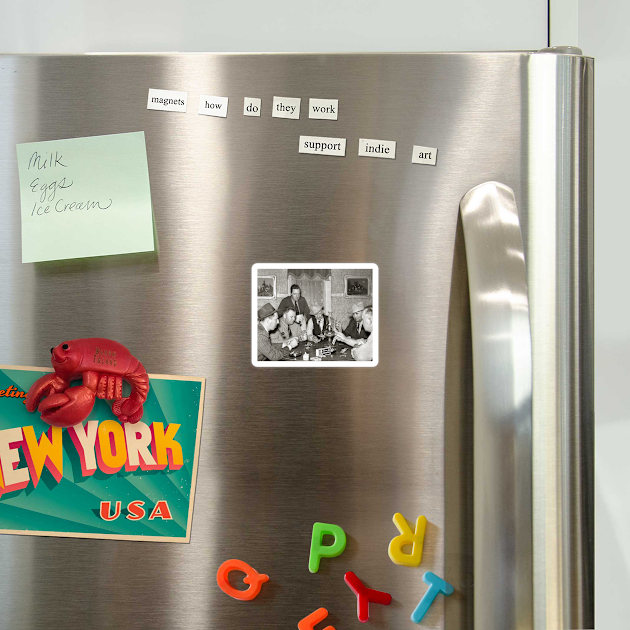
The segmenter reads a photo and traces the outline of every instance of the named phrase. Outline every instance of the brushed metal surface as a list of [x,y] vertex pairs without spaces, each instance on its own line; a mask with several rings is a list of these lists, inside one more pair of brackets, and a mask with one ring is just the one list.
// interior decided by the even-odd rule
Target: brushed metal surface
[[[357,624],[355,598],[343,583],[343,572],[351,569],[371,586],[394,594],[390,607],[373,607],[370,623],[377,628],[403,628],[426,587],[420,578],[425,569],[446,577],[457,589],[447,603],[438,598],[425,620],[424,628],[472,628],[472,415],[470,334],[461,231],[458,227],[459,202],[465,192],[483,181],[501,180],[515,191],[528,250],[532,157],[527,137],[529,53],[356,55],[246,55],[0,56],[0,92],[6,95],[0,120],[0,284],[1,288],[0,363],[45,365],[47,349],[59,339],[84,336],[112,336],[129,347],[150,372],[206,376],[207,390],[191,544],[185,545],[0,536],[0,592],[4,604],[0,626],[10,628],[288,628],[317,607],[325,605],[336,628]],[[157,237],[158,253],[21,265],[19,195],[14,145],[20,142],[145,130]],[[256,370],[249,361],[250,265],[269,260],[293,262],[374,262],[380,269],[380,363],[373,370]],[[421,569],[394,566],[387,557],[387,543],[396,533],[390,518],[398,510],[411,519],[423,513],[429,520]],[[230,599],[216,587],[215,572],[222,560],[236,556],[271,576],[260,597],[246,605]],[[348,533],[348,548],[340,560],[324,563],[316,576],[306,570],[311,526],[315,520],[340,524]],[[269,109],[273,95],[308,97],[339,98],[339,121],[272,119]],[[347,137],[345,159],[297,154],[298,135]],[[189,91],[188,114],[146,111],[148,87]],[[357,158],[358,137],[398,140],[396,161]],[[201,93],[229,96],[231,106],[226,120],[196,115],[196,104]],[[435,168],[410,164],[413,143],[440,148]],[[242,117],[240,109],[244,95],[263,98],[262,118]]]
[[533,347],[534,540],[535,628],[592,628],[594,624],[594,476],[593,321],[593,60],[574,56],[543,53],[531,56],[529,61],[528,188],[529,210],[527,218],[530,235],[526,247]]
[[495,630],[510,628],[531,628],[533,623],[532,544],[532,362],[530,320],[525,259],[518,212],[513,190],[498,182],[485,182],[465,194],[460,205],[467,257],[471,310],[474,388],[474,568],[475,583],[474,606],[474,627]]

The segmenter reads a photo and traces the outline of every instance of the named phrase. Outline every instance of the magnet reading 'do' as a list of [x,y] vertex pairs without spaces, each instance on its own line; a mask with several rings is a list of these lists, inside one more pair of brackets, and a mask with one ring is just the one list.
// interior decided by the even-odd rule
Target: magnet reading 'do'
[[[68,427],[76,425],[84,421],[93,409],[96,397],[114,401],[111,409],[121,422],[137,423],[143,416],[143,406],[149,391],[149,378],[142,363],[130,353],[126,347],[114,341],[102,338],[88,338],[66,341],[51,349],[51,361],[54,372],[38,379],[29,389],[26,399],[26,409],[31,412],[38,408],[43,421],[53,426]],[[131,395],[123,399],[122,390],[123,378],[131,385]],[[70,381],[82,377],[82,385],[70,387]]]

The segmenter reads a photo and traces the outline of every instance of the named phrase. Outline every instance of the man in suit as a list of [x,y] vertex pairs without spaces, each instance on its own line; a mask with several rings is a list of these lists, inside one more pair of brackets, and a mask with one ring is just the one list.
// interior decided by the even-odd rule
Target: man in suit
[[305,298],[301,296],[301,289],[297,284],[291,285],[291,295],[283,298],[278,307],[278,311],[281,315],[287,308],[293,308],[296,314],[296,321],[301,325],[302,323],[306,324],[310,315],[310,310]]
[[366,339],[370,336],[370,332],[366,330],[362,320],[362,315],[365,308],[363,302],[358,302],[352,305],[352,315],[349,324],[343,332],[343,335],[348,338],[356,340],[361,339]]
[[270,339],[270,332],[274,330],[278,325],[278,313],[271,304],[267,303],[258,310],[258,337],[257,341],[258,349],[258,353],[257,357],[259,361],[269,360],[272,361],[278,361],[288,356],[291,349],[298,345],[297,339],[293,338],[281,343],[272,343]]
[[329,319],[324,313],[324,308],[317,303],[313,303],[310,316],[307,323],[306,331],[308,340],[312,342],[316,342],[319,341],[319,337],[322,336],[324,331],[328,325]]

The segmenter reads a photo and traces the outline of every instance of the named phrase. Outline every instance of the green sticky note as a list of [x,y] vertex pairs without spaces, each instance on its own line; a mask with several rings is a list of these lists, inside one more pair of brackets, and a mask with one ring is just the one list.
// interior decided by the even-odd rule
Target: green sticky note
[[152,208],[144,132],[129,133],[18,144],[17,152],[21,199],[22,237],[22,263],[154,251]]

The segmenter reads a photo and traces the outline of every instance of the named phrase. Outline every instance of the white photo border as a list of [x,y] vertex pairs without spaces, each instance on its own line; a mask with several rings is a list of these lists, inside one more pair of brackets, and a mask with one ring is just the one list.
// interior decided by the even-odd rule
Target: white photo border
[[[273,368],[283,367],[302,368],[372,368],[377,366],[379,361],[379,269],[376,263],[332,263],[270,262],[253,264],[251,270],[251,364],[256,367]],[[289,269],[289,268],[312,269],[337,269],[356,270],[372,269],[372,294],[371,298],[373,311],[373,361],[258,361],[258,313],[257,278],[259,269]]]

